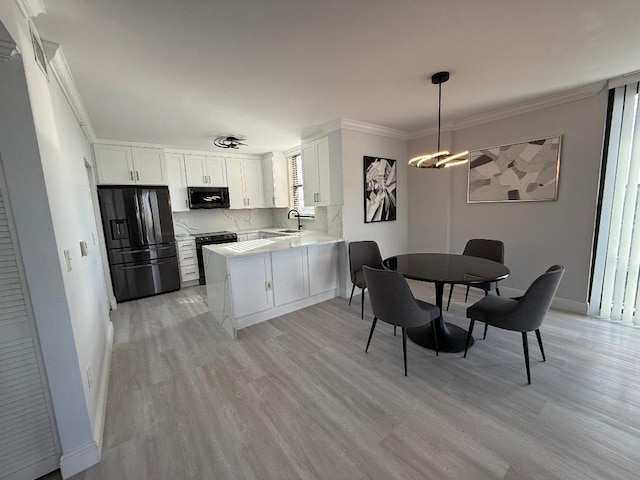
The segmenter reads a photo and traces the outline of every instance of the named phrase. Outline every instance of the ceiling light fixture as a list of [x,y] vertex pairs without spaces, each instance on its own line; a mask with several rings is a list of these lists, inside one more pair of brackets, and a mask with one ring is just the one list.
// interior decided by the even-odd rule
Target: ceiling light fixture
[[229,149],[227,148],[237,149],[241,146],[247,146],[247,144],[242,142],[245,138],[238,138],[234,136],[220,136],[215,138],[214,138],[213,142],[216,147],[222,148]]
[[417,156],[409,160],[408,165],[419,168],[446,168],[464,164],[468,162],[468,157],[469,151],[465,151],[451,155],[448,150],[440,150],[441,124],[441,85],[450,79],[450,73],[446,71],[435,73],[431,78],[432,84],[437,84],[439,89],[438,110],[437,148],[436,153],[421,155]]

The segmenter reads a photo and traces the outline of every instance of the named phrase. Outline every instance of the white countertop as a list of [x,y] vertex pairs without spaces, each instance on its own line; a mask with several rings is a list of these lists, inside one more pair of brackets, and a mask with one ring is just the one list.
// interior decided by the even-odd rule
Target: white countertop
[[[303,232],[292,234],[282,237],[253,240],[236,243],[231,243],[216,245],[206,245],[202,248],[212,252],[230,258],[261,254],[290,249],[341,242],[345,239],[328,235],[323,233],[310,231]],[[267,231],[272,229],[260,229],[260,231]]]

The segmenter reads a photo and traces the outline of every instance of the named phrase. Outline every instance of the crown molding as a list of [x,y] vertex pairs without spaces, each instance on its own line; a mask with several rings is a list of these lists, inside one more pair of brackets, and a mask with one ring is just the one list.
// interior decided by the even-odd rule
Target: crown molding
[[608,88],[611,89],[626,85],[633,83],[640,82],[640,71],[634,71],[636,72],[631,72],[618,77],[613,78],[608,81]]
[[[510,117],[543,109],[583,99],[592,97],[600,93],[607,85],[606,81],[596,83],[584,86],[552,95],[541,97],[528,101],[516,104],[497,110],[481,114],[468,117],[462,120],[454,121],[441,126],[441,131],[452,131],[459,130]],[[437,128],[432,127],[413,132],[409,136],[409,140],[419,138],[437,133]]]
[[345,130],[355,131],[363,133],[400,139],[405,141],[409,139],[409,133],[391,128],[345,118],[337,118],[326,123],[307,130],[303,136],[303,142],[311,141],[325,136],[334,131]]
[[383,136],[404,140],[409,140],[409,133],[404,131],[394,129],[377,125],[344,118],[339,119],[341,129],[346,130],[350,130],[374,135]]
[[96,142],[96,136],[89,116],[81,96],[72,75],[62,49],[61,45],[44,40],[42,41],[48,63],[72,109],[81,127],[90,143]]
[[43,13],[46,13],[46,10],[41,0],[15,0],[15,1],[21,13],[25,19],[29,19],[37,16]]

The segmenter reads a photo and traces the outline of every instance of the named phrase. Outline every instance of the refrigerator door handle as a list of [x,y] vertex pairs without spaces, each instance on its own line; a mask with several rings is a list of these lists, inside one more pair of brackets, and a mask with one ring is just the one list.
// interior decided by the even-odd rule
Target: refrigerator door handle
[[147,268],[151,265],[160,265],[172,263],[175,263],[175,258],[171,258],[169,259],[168,259],[153,261],[151,263],[147,263],[138,265],[120,265],[118,266],[118,270],[130,270],[134,269]]

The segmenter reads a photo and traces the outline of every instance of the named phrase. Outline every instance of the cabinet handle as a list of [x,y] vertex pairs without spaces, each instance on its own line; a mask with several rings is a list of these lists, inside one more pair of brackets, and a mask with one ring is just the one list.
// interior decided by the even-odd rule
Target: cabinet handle
[[317,202],[320,202],[320,193],[317,193]]
[[185,205],[188,209],[189,207],[189,203],[188,199],[185,199]]
[[203,183],[207,183],[207,177],[205,176],[203,176]]
[[247,205],[250,205],[250,200],[251,199],[247,198]]
[[194,274],[197,272],[193,271],[189,271],[184,273],[187,275],[192,274]]
[[134,179],[133,175],[133,171],[129,171],[129,177],[132,182]]
[[212,181],[211,183],[211,178],[212,177],[208,176],[208,183],[210,183],[211,185]]
[[195,257],[191,256],[188,256],[190,257],[184,257],[185,260],[189,259],[193,259]]
[[140,180],[139,173],[140,172],[136,171],[136,180],[140,181],[138,180]]
[[275,197],[272,197],[272,203],[275,207]]

